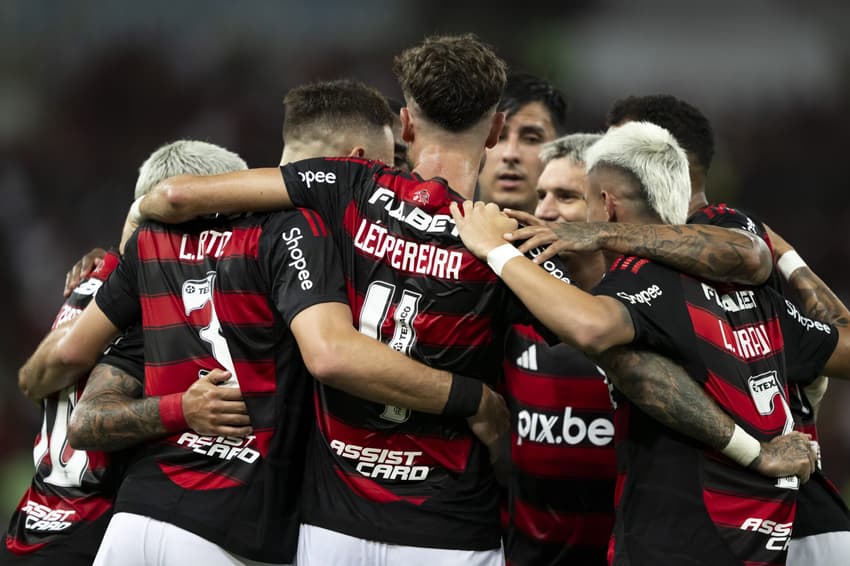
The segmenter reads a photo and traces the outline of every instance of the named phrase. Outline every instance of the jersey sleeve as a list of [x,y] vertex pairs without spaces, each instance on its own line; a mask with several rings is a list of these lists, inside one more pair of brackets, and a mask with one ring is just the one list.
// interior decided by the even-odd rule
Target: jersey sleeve
[[141,308],[139,296],[138,277],[139,261],[137,248],[138,242],[138,229],[125,245],[125,253],[114,270],[97,293],[95,299],[98,306],[117,328],[126,329],[141,320]]
[[789,383],[798,383],[802,385],[808,385],[821,374],[823,368],[836,348],[838,337],[838,331],[835,326],[804,316],[797,305],[788,299],[781,297],[776,300],[781,300],[784,304],[780,306],[780,322],[783,334],[784,348],[786,359],[786,367]]
[[669,353],[677,351],[674,336],[687,331],[687,328],[673,328],[677,319],[674,315],[684,302],[678,275],[667,268],[640,258],[630,256],[619,258],[605,277],[591,292],[595,295],[612,297],[622,303],[629,312],[634,328],[635,335],[632,345]]
[[352,200],[353,189],[361,184],[377,163],[359,159],[347,158],[314,158],[286,164],[281,166],[281,171],[290,199],[296,207],[312,208],[328,219],[338,219],[344,211],[344,207]]
[[260,251],[268,260],[264,267],[272,292],[272,301],[287,324],[301,311],[313,305],[331,302],[348,303],[341,261],[332,237],[321,218],[314,210],[298,209],[294,211],[279,213],[270,216],[267,224],[264,228]]
[[110,365],[119,369],[142,383],[144,382],[144,350],[143,333],[141,325],[135,325],[110,345],[98,363]]

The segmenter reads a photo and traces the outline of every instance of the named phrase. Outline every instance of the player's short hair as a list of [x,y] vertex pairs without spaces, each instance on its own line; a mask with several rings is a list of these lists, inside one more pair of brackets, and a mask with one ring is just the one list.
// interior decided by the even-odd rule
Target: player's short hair
[[136,199],[146,194],[158,183],[170,177],[187,174],[194,175],[210,175],[248,169],[247,164],[239,155],[217,145],[207,142],[192,140],[179,140],[162,146],[152,153],[140,167],[134,195]]
[[602,138],[601,134],[576,133],[564,136],[543,145],[540,154],[541,161],[545,164],[555,159],[566,158],[570,158],[574,163],[584,164],[586,151],[595,143]]
[[715,150],[713,130],[707,117],[695,107],[671,95],[663,94],[645,96],[631,96],[616,101],[610,109],[606,118],[608,127],[627,120],[652,122],[668,130],[676,139],[684,150],[693,155],[698,163],[706,173],[710,169]]
[[362,83],[346,79],[316,82],[295,87],[288,92],[284,99],[285,115],[283,129],[283,141],[302,138],[313,133],[317,126],[332,130],[354,126],[373,128],[377,130],[392,124],[393,114],[384,96],[378,91]]
[[506,82],[506,63],[495,54],[491,47],[483,43],[473,34],[429,37],[419,44],[405,50],[394,59],[393,70],[407,101],[414,101],[430,122],[450,132],[458,133],[466,130],[478,122],[498,103]]
[[566,130],[566,121],[568,106],[563,94],[553,85],[544,79],[528,73],[510,73],[507,78],[506,84],[497,110],[505,112],[508,118],[528,104],[535,102],[540,102],[549,113],[556,135],[563,135]]
[[690,197],[690,181],[687,157],[671,133],[659,126],[649,122],[630,122],[622,126],[612,128],[596,143],[587,150],[585,157],[588,173],[596,167],[607,166],[625,172],[637,181],[641,195],[648,206],[664,223],[683,225],[686,221]]

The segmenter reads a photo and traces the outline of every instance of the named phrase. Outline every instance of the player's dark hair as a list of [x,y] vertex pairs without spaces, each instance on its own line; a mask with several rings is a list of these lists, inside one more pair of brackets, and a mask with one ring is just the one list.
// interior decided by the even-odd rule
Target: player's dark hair
[[404,51],[394,59],[393,71],[408,102],[414,101],[429,121],[450,132],[462,132],[477,123],[499,100],[506,82],[506,63],[495,54],[492,48],[482,42],[473,33],[454,36],[439,36],[426,38],[423,42]]
[[336,124],[357,123],[379,128],[392,124],[393,115],[386,100],[380,92],[359,82],[344,79],[338,80],[312,83],[296,87],[289,91],[284,99],[285,116],[283,130],[284,139],[299,137],[305,128],[310,127],[321,121],[324,124]]
[[647,121],[663,127],[673,134],[680,146],[687,152],[695,156],[698,163],[706,173],[710,167],[715,152],[713,131],[709,121],[697,108],[673,96],[665,94],[646,96],[631,96],[616,101],[607,113],[607,126],[617,125],[625,121]]
[[563,94],[549,82],[532,74],[524,73],[511,73],[507,78],[506,84],[497,110],[505,112],[508,118],[529,103],[540,102],[548,111],[557,136],[562,136],[566,131],[566,121],[568,106]]

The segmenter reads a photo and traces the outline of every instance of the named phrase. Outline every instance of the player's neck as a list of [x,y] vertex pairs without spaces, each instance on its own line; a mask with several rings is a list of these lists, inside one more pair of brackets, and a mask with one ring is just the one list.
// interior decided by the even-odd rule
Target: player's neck
[[451,188],[466,199],[472,199],[473,197],[481,162],[481,151],[471,151],[465,148],[436,144],[425,146],[418,154],[414,171],[426,179],[440,177],[446,180]]
[[694,191],[689,202],[688,216],[691,216],[708,205],[708,201],[705,193],[703,188],[703,190]]

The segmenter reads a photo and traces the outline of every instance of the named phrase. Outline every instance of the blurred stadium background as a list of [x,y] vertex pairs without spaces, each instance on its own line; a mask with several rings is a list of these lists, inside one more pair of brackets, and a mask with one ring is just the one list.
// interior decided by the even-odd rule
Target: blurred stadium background
[[[253,167],[277,164],[281,145],[282,98],[289,88],[304,81],[348,76],[370,83],[389,95],[399,96],[390,71],[392,55],[427,34],[472,31],[495,46],[512,67],[545,76],[562,88],[571,104],[569,123],[573,131],[599,130],[610,102],[625,95],[668,92],[696,104],[714,121],[718,151],[709,181],[710,198],[735,204],[759,215],[786,237],[845,301],[850,300],[850,191],[846,154],[850,109],[850,3],[782,0],[720,1],[693,4],[667,0],[461,3],[456,1],[316,0],[307,3],[281,0],[104,2],[98,1],[5,0],[0,7],[0,264],[3,321],[0,330],[0,514],[4,523],[32,474],[31,443],[40,423],[38,410],[17,391],[16,371],[47,329],[60,303],[65,271],[87,250],[115,242],[133,191],[138,165],[159,145],[182,137],[209,140],[239,152]],[[825,469],[850,495],[850,410],[850,386],[839,382],[830,386],[820,418]]]

